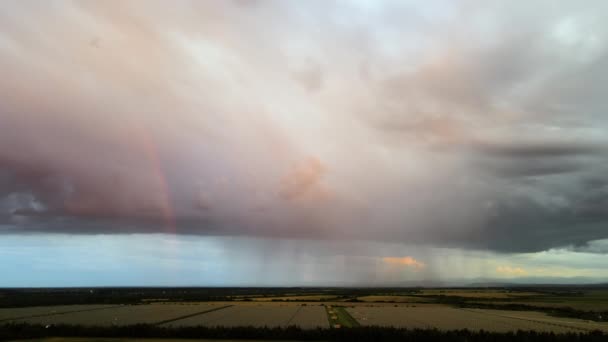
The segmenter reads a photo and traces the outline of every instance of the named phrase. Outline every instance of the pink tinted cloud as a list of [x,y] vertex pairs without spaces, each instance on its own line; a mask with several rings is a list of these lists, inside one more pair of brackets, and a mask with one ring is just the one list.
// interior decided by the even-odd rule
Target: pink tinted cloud
[[406,256],[404,257],[383,257],[382,259],[383,263],[393,265],[399,265],[408,267],[412,267],[418,270],[422,269],[426,267],[426,264],[410,256]]

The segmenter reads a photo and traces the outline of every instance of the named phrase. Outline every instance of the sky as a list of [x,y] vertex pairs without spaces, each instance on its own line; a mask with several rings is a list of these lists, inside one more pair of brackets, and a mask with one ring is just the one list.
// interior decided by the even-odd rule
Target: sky
[[0,2],[0,286],[180,286],[365,286],[472,283],[477,281],[571,283],[608,282],[608,103],[604,97],[608,84],[608,3],[604,1],[420,1],[322,0],[146,1],[19,1]]

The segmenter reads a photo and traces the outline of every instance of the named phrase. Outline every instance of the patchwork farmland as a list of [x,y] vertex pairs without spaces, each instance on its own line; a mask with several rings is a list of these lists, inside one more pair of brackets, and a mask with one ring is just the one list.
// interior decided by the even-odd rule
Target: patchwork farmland
[[136,324],[148,324],[172,327],[186,326],[229,327],[245,326],[262,327],[278,327],[297,326],[303,329],[328,328],[329,326],[324,306],[261,304],[250,304],[232,305],[220,302],[210,303],[128,305],[122,306],[106,306],[102,305],[82,306],[78,305],[43,307],[0,309],[0,323],[23,323],[49,325],[66,324],[88,326],[124,326]]
[[0,324],[12,322],[47,325],[68,324],[86,326],[124,326],[136,324],[146,324],[173,328],[202,326],[211,328],[218,327],[280,327],[297,326],[303,329],[330,328],[346,328],[358,326],[374,326],[418,329],[435,328],[441,330],[457,330],[462,329],[504,332],[523,330],[560,333],[571,332],[586,332],[596,330],[608,331],[608,324],[571,318],[553,317],[541,312],[459,308],[437,305],[419,304],[415,305],[399,304],[389,306],[384,303],[329,304],[325,305],[309,303],[305,304],[257,302],[201,302],[199,303],[173,303],[113,306],[109,305],[81,305],[0,309]]

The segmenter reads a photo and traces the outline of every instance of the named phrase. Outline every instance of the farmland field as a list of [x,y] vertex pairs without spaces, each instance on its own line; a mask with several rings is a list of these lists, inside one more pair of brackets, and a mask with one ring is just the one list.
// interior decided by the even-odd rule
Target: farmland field
[[98,326],[117,326],[144,323],[152,324],[179,317],[206,311],[219,307],[218,304],[210,303],[195,305],[176,305],[154,304],[116,307],[105,310],[99,310],[69,313],[64,314],[39,317],[35,317],[18,320],[16,322],[25,322],[35,324],[75,324],[89,326],[93,325]]
[[402,303],[414,303],[427,302],[430,300],[426,298],[417,297],[413,296],[389,295],[371,295],[367,296],[358,297],[357,299],[364,302],[381,302]]
[[561,326],[568,327],[579,328],[583,330],[600,330],[608,332],[608,323],[601,323],[577,319],[549,316],[541,312],[529,311],[490,310],[474,309],[465,309],[468,311],[481,313],[487,315],[512,318],[527,321],[533,321],[539,323]]
[[[525,301],[518,300],[506,302],[509,304],[516,304],[542,308],[569,308],[586,311],[608,311],[608,302],[604,301],[595,301],[589,300],[585,301],[565,300],[546,300],[541,301],[535,300],[529,300]],[[505,302],[495,301],[484,301],[472,300],[468,303],[492,304],[499,305],[505,304]]]
[[13,319],[52,315],[63,314],[70,312],[79,312],[106,309],[116,307],[116,305],[64,305],[60,306],[33,307],[19,308],[0,308],[0,322]]
[[298,326],[304,329],[313,329],[319,327],[324,328],[328,328],[329,324],[327,318],[325,308],[322,306],[302,306],[289,324]]
[[359,322],[355,319],[348,313],[344,307],[337,307],[327,306],[326,308],[328,317],[332,327],[336,328],[349,327],[347,328],[360,326]]
[[[110,289],[96,290],[93,298],[89,290],[66,290],[64,299],[57,297],[58,289],[47,293],[37,290],[31,294],[27,291],[10,290],[0,301],[0,326],[11,323],[26,323],[25,327],[38,332],[39,336],[74,336],[71,329],[96,336],[153,336],[162,337],[169,336],[196,337],[193,332],[202,333],[201,337],[214,338],[224,336],[237,339],[254,335],[261,338],[284,339],[308,339],[321,334],[364,334],[380,329],[391,334],[403,334],[390,328],[417,328],[422,329],[488,331],[500,333],[522,330],[537,333],[585,333],[598,330],[608,333],[607,313],[604,308],[608,307],[608,292],[604,289],[554,288],[509,289],[505,288],[417,289],[316,289],[250,289]],[[20,325],[6,325],[14,331],[11,337],[30,338],[34,336],[19,332]],[[303,329],[281,329],[295,325]],[[49,302],[58,304],[44,306],[39,304]],[[23,307],[10,308],[10,304]],[[0,340],[4,330],[0,327]],[[129,335],[132,331],[142,335]],[[570,307],[576,309],[552,309]],[[114,342],[121,339],[105,339]],[[103,296],[103,303],[97,296]]]
[[334,300],[338,296],[330,295],[305,295],[297,296],[296,295],[292,296],[268,297],[261,297],[253,298],[254,301],[271,301],[275,300],[284,301],[325,301]]
[[538,313],[516,311],[512,312],[496,310],[479,310],[461,309],[446,307],[429,307],[420,306],[416,307],[362,307],[348,308],[349,313],[362,325],[392,326],[410,328],[436,328],[442,330],[464,329],[503,332],[521,330],[550,331],[558,333],[563,332],[591,331],[597,329],[608,330],[608,324],[590,323],[582,320],[557,318]]
[[176,321],[166,324],[166,326],[196,326],[200,325],[210,327],[219,326],[232,327],[236,326],[273,327],[283,327],[293,325],[297,325],[304,328],[328,327],[328,322],[326,317],[324,308],[320,306],[272,305],[236,305],[231,307],[197,316]]
[[460,289],[456,290],[444,289],[425,289],[418,295],[427,296],[436,296],[440,295],[447,296],[452,296],[470,298],[494,298],[498,299],[517,298],[522,298],[544,296],[544,294],[536,292],[520,291],[492,290],[472,290]]
[[421,304],[413,305],[405,303],[394,305],[363,303],[354,303],[347,308],[342,306],[298,305],[293,303],[247,302],[243,303],[215,302],[206,303],[129,305],[123,306],[65,306],[1,309],[0,312],[7,322],[24,322],[34,324],[70,324],[90,326],[121,326],[144,323],[149,324],[159,324],[166,327],[186,327],[190,326],[225,327],[251,326],[256,327],[277,327],[298,326],[304,329],[325,328],[333,327],[372,326],[388,326],[410,328],[436,328],[442,330],[464,329],[502,332],[521,330],[527,330],[559,332],[581,332],[595,330],[602,330],[608,332],[608,323],[591,322],[579,319],[549,316],[542,312],[497,310],[465,308],[456,308],[434,304]]

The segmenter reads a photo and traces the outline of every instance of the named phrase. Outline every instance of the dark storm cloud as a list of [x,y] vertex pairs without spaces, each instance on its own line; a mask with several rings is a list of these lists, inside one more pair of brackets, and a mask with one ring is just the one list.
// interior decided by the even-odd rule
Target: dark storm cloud
[[516,142],[508,144],[479,144],[476,148],[483,153],[490,156],[510,158],[543,158],[566,157],[571,157],[602,154],[608,153],[608,148],[602,144],[595,144],[575,142],[564,142],[558,141],[556,142],[544,141],[534,143]]
[[546,141],[499,143],[480,142],[470,146],[478,155],[478,166],[503,177],[521,177],[560,174],[591,170],[605,166],[608,155],[605,145],[601,143],[593,143],[558,141]]
[[608,28],[601,14],[606,2],[567,3],[537,2],[530,6],[505,2],[433,2],[423,5],[323,2],[294,3],[269,1],[206,3],[176,2],[174,6],[152,1],[57,3],[45,6],[26,1],[0,5],[0,181],[0,223],[11,225],[11,232],[128,233],[171,232],[185,234],[237,235],[324,239],[359,239],[521,252],[571,245],[581,249],[590,241],[607,238],[608,119],[603,91],[608,87]]

